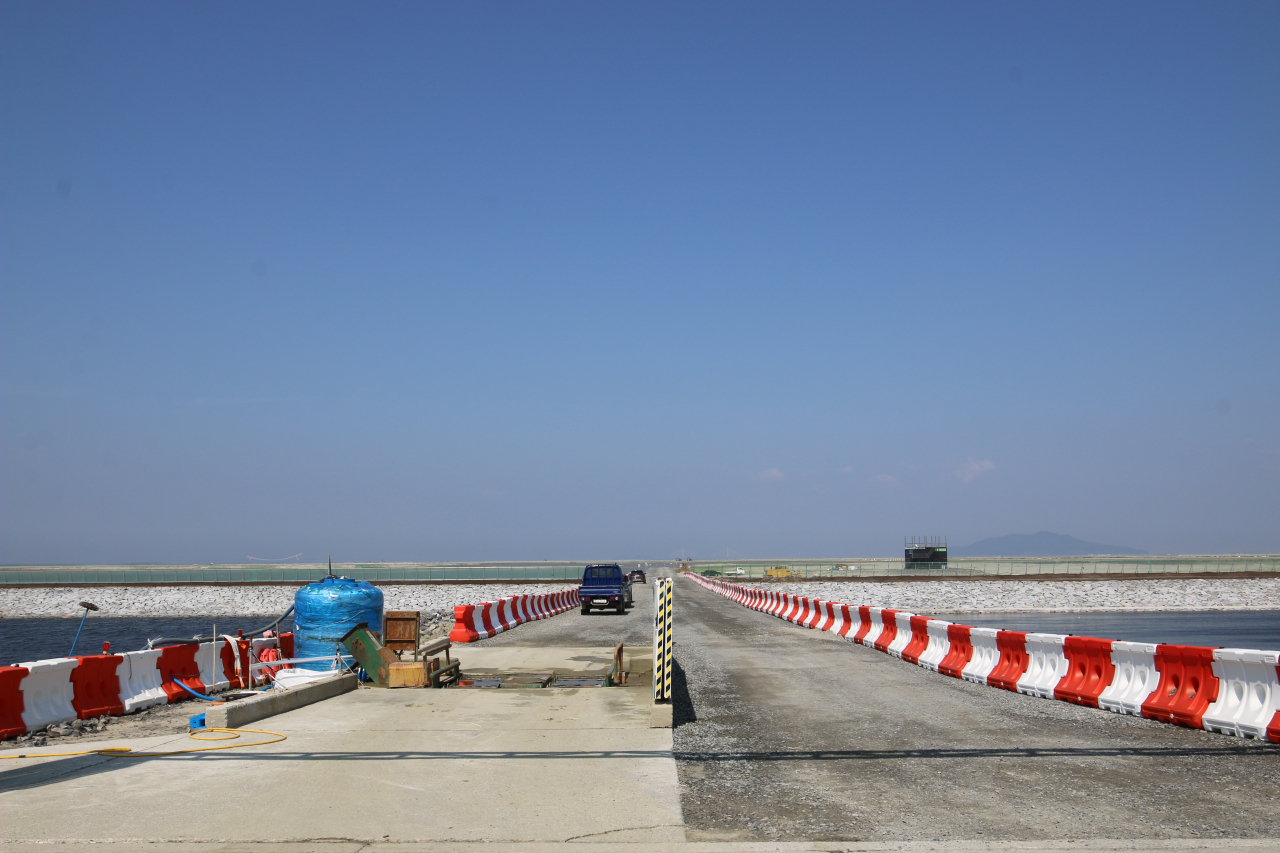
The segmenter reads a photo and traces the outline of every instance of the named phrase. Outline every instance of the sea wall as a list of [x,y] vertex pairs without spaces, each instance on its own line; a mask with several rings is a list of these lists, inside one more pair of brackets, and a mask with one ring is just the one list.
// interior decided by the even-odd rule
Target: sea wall
[[[84,599],[99,606],[97,617],[156,616],[278,616],[291,606],[299,584],[275,586],[163,586],[0,588],[0,618],[67,616],[76,618],[83,612],[78,603]],[[419,610],[428,629],[437,623],[453,627],[453,606],[494,600],[509,595],[557,591],[572,586],[571,581],[557,584],[391,584],[382,586],[385,610]]]
[[1245,579],[1174,579],[1038,581],[1020,580],[926,581],[914,582],[806,582],[754,583],[761,588],[846,603],[927,613],[1174,611],[1280,609],[1280,578],[1249,578]]

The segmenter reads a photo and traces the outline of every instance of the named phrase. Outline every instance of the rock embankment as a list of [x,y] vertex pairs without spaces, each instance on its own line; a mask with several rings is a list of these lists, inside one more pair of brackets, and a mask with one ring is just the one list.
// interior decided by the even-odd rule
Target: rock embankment
[[1010,580],[932,581],[894,583],[830,582],[817,581],[761,584],[761,588],[852,604],[907,610],[920,613],[1056,612],[1259,610],[1280,609],[1280,578],[1099,580],[1047,581]]
[[[262,586],[193,586],[0,588],[0,617],[13,618],[63,616],[76,618],[82,611],[78,603],[86,599],[99,606],[98,617],[173,616],[279,616],[292,605],[298,585]],[[494,600],[504,596],[558,591],[568,586],[558,584],[423,584],[382,586],[385,610],[421,610],[427,636],[437,624],[452,627],[453,606]]]

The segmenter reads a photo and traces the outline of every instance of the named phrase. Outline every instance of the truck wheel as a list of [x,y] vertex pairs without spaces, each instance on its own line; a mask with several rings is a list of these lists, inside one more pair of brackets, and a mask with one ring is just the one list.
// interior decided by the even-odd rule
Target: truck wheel
[[589,604],[584,603],[581,607],[581,615],[588,615],[590,608]]
[[626,605],[625,601],[619,601],[616,607],[616,612],[620,615],[625,615],[626,609]]

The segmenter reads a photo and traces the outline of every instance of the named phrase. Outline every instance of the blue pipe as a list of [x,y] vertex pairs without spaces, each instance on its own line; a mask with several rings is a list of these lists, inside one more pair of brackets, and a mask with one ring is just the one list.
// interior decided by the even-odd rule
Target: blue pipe
[[89,611],[89,609],[85,608],[80,625],[79,626],[70,651],[67,656],[68,657],[72,656],[82,630]]
[[193,695],[199,698],[210,701],[215,701],[215,697],[208,696],[197,692],[178,679],[175,675],[171,680]]

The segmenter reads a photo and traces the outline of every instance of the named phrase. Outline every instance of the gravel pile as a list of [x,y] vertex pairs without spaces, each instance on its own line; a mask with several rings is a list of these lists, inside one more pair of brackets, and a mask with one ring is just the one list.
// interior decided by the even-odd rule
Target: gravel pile
[[[276,586],[191,586],[0,588],[0,618],[17,618],[54,616],[77,617],[82,611],[77,602],[87,599],[100,607],[97,617],[143,616],[278,616],[292,605],[298,585]],[[417,584],[382,586],[385,610],[421,610],[428,636],[447,632],[452,626],[453,606],[494,600],[509,595],[557,592],[569,586],[557,584]]]
[[901,583],[802,582],[761,584],[761,588],[852,604],[907,610],[920,613],[938,612],[955,613],[1027,612],[1257,610],[1280,609],[1280,578],[1111,580],[1102,578],[1097,580],[1049,581],[1006,580],[905,582]]

